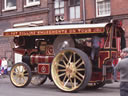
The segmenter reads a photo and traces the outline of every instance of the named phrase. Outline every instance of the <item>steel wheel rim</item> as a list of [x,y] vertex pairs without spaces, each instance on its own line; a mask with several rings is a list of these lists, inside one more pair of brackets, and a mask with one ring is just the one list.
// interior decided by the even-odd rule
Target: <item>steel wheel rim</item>
[[29,74],[27,69],[24,65],[20,64],[18,64],[14,66],[11,71],[11,80],[13,83],[15,85],[21,87],[19,86],[24,86],[27,82],[29,78]]
[[86,71],[84,59],[83,61],[79,54],[78,55],[75,51],[71,50],[64,50],[62,51],[58,54],[57,55],[54,59],[52,65],[52,69],[51,69],[53,80],[54,78],[54,83],[61,89],[64,91],[73,91],[80,87],[81,86],[83,82],[86,77],[86,73],[85,73]]

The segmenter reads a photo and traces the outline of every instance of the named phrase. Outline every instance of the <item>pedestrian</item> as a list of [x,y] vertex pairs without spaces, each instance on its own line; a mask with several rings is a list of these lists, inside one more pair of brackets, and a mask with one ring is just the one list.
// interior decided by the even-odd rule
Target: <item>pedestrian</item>
[[116,70],[120,72],[120,96],[128,96],[128,48],[126,48],[122,50],[121,57],[123,57],[118,63],[115,68]]
[[117,57],[115,60],[114,58],[112,65],[114,70],[113,71],[113,76],[114,82],[118,82],[117,77],[117,70],[115,70],[115,66],[117,65],[118,61]]
[[4,58],[3,56],[1,65],[2,69],[2,74],[8,75],[7,74],[7,61],[5,57]]
[[12,67],[12,60],[9,58],[7,61],[8,66],[7,71],[9,75]]
[[1,66],[1,63],[2,61],[0,57],[0,76],[1,74],[1,68],[2,70]]

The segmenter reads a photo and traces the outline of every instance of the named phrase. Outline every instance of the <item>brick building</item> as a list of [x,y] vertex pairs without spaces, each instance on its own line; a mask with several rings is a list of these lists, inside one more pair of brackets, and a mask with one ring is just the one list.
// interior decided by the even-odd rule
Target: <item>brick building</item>
[[128,5],[127,7],[128,0],[0,0],[0,46],[0,56],[3,57],[3,56],[10,57],[12,56],[12,52],[11,43],[13,39],[13,37],[10,38],[2,36],[4,30],[15,27],[22,27],[27,26],[31,28],[31,26],[39,26],[65,24],[72,24],[96,23],[109,22],[112,20],[121,20],[123,25],[122,25],[126,33],[125,36],[127,41],[128,35]]

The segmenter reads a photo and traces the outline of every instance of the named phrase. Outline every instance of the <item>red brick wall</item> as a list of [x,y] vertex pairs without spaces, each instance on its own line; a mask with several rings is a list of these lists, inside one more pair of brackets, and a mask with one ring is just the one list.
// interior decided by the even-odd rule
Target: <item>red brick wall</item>
[[0,0],[0,16],[2,12],[2,1]]
[[23,8],[24,4],[23,0],[18,0],[17,7],[18,5],[17,10],[18,12],[23,11]]
[[124,19],[123,22],[123,26],[122,27],[124,28],[126,41],[126,47],[128,47],[128,19]]
[[86,8],[86,19],[96,18],[95,17],[95,9],[96,11],[95,4],[95,0],[85,0],[86,2],[85,1],[86,5],[85,4]]
[[41,8],[43,8],[48,7],[48,0],[40,0],[41,4]]
[[112,15],[124,14],[128,14],[128,0],[111,0],[111,8],[112,10],[111,11]]
[[[48,25],[48,12],[47,7],[48,9],[48,0],[40,0],[41,2],[41,4],[36,6],[28,7],[24,7],[25,3],[26,0],[18,0],[17,5],[17,9],[15,10],[6,11],[2,11],[3,4],[2,0],[0,0],[0,35],[2,35],[4,31],[5,30],[13,27],[14,24],[27,22],[34,21],[42,20],[43,21],[43,25]],[[11,53],[9,52],[12,52],[12,49],[11,48],[9,39],[12,40],[13,38],[12,39],[8,38],[0,37],[0,57],[7,56],[5,55],[9,56],[7,55]],[[49,14],[49,15],[53,15],[51,14]],[[49,17],[53,17],[51,16],[49,16]],[[53,18],[49,18],[51,19]]]
[[12,28],[14,24],[18,23],[22,23],[34,21],[42,20],[44,23],[43,25],[47,25],[48,24],[48,20],[47,16],[49,16],[45,13],[46,14],[38,14],[30,16],[19,17],[18,19],[18,17],[16,18],[9,19],[9,21],[11,25]]

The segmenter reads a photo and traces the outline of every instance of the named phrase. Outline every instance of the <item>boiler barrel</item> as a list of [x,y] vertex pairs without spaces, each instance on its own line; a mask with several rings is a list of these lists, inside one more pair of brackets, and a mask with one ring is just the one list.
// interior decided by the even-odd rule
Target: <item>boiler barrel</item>
[[52,63],[52,61],[54,57],[55,56],[46,56],[39,54],[34,54],[30,56],[30,63],[33,64],[46,63]]

